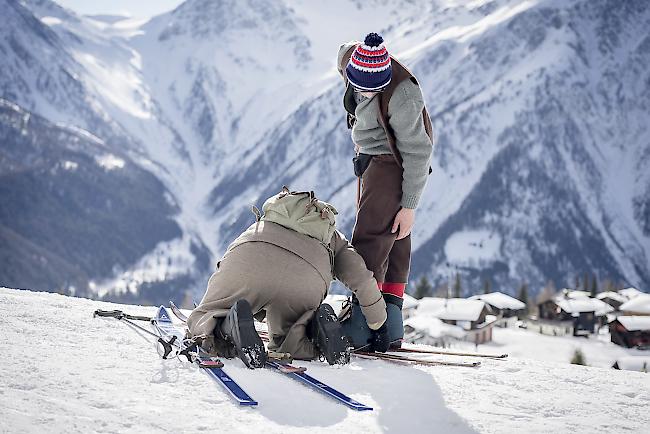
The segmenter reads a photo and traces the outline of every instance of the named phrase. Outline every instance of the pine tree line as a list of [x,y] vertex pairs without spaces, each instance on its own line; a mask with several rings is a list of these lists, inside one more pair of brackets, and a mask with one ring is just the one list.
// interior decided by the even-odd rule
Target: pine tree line
[[[473,292],[466,290],[463,285],[461,274],[457,271],[453,278],[453,284],[448,282],[436,288],[434,288],[431,282],[426,275],[422,275],[417,281],[413,295],[416,299],[420,299],[424,297],[431,296],[462,298],[466,293],[473,294]],[[616,291],[625,286],[619,283],[618,285],[609,279],[604,279],[599,286],[598,277],[594,274],[584,273],[583,277],[576,275],[574,288],[577,290],[582,290],[589,293],[594,298],[598,293],[608,291]],[[516,298],[528,306],[530,312],[535,305],[541,303],[555,296],[557,292],[556,286],[553,281],[549,281],[538,294],[535,300],[531,299],[527,282],[523,282],[518,289]],[[483,282],[483,294],[487,294],[493,291],[491,279],[485,278]]]

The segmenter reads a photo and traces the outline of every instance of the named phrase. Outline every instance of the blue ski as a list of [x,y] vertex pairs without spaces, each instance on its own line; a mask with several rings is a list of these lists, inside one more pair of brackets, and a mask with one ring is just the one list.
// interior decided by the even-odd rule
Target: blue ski
[[[196,361],[200,368],[216,381],[223,386],[233,399],[243,406],[255,406],[259,403],[251,397],[220,367],[220,363],[214,366],[210,366],[216,362],[199,356]],[[155,327],[163,337],[170,339],[174,337],[181,347],[183,346],[184,335],[183,331],[175,326],[172,322],[169,313],[165,307],[161,306],[158,311],[152,322]]]
[[354,410],[361,411],[370,411],[374,409],[355,400],[309,375],[304,372],[287,372],[285,368],[296,368],[291,365],[285,364],[280,362],[269,360],[266,365],[271,368],[281,372],[296,380],[304,383],[312,387],[316,390],[330,397],[335,399],[341,403]]
[[[291,378],[304,383],[312,387],[317,391],[337,400],[348,407],[358,411],[364,411],[373,410],[372,407],[367,406],[353,399],[309,375],[304,372],[306,369],[300,369],[290,364],[272,360],[268,360],[266,366],[291,377]],[[182,322],[186,322],[187,318],[174,303],[170,301],[170,306],[173,312]]]

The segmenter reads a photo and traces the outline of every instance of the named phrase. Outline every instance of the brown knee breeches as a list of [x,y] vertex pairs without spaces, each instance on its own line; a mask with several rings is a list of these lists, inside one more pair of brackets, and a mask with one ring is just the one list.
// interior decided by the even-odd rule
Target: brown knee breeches
[[407,284],[410,264],[411,240],[410,235],[403,239],[396,240],[397,233],[391,233],[394,218],[401,207],[402,168],[397,165],[392,155],[382,155],[373,157],[362,177],[362,187],[359,210],[352,238],[352,244],[365,261],[368,269],[373,272],[377,282],[396,283]]

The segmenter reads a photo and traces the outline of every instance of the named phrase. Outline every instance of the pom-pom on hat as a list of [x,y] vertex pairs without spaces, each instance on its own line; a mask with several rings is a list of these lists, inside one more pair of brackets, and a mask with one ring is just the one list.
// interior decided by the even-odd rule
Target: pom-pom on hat
[[365,38],[364,43],[357,46],[351,56],[346,68],[347,78],[352,86],[360,90],[367,91],[378,91],[384,88],[390,83],[392,72],[391,63],[391,59],[383,43],[384,41],[382,37],[376,33],[370,33]]

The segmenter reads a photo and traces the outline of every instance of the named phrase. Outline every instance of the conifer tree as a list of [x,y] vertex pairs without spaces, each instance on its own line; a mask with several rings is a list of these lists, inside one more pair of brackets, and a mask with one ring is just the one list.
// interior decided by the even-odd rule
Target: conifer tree
[[426,275],[422,275],[417,284],[416,284],[414,296],[418,300],[430,295],[433,288]]
[[576,349],[571,359],[570,363],[573,364],[587,366],[586,359],[584,355],[584,354],[580,349]]
[[484,294],[489,294],[491,291],[491,284],[489,278],[486,278],[484,281]]
[[591,296],[594,297],[597,295],[598,295],[598,280],[596,279],[596,275],[594,275],[594,277],[591,281]]
[[528,288],[526,283],[524,282],[519,289],[518,298],[519,300],[528,306],[529,305]]
[[462,289],[461,278],[459,273],[456,273],[455,283],[453,288],[454,292],[454,297],[456,298],[460,298],[462,293]]

